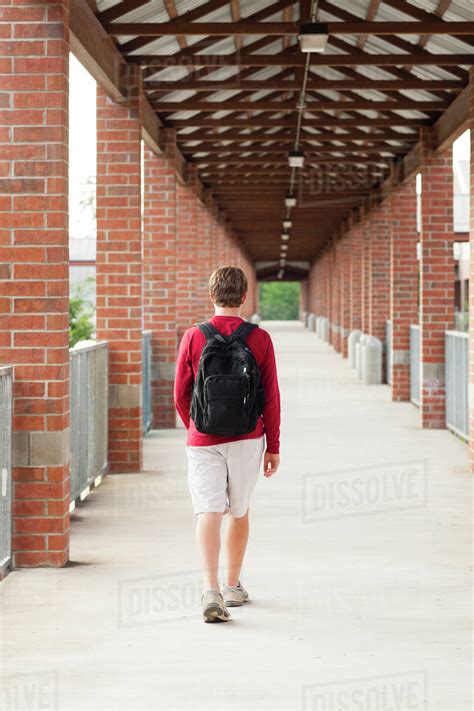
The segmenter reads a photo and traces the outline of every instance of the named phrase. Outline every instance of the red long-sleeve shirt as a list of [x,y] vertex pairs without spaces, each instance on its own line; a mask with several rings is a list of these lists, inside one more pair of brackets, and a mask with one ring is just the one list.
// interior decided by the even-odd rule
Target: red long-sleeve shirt
[[[189,414],[193,385],[202,351],[206,342],[205,336],[196,326],[184,332],[178,354],[174,392],[175,406],[188,432],[187,444],[191,446],[205,446],[245,439],[257,438],[265,434],[266,438],[267,451],[274,454],[279,453],[280,437],[280,397],[273,344],[270,335],[261,328],[254,329],[249,335],[246,341],[259,367],[265,398],[265,404],[262,416],[258,418],[256,428],[250,433],[239,436],[230,437],[204,434],[197,430]],[[230,335],[243,321],[241,317],[215,316],[209,322],[224,335]]]

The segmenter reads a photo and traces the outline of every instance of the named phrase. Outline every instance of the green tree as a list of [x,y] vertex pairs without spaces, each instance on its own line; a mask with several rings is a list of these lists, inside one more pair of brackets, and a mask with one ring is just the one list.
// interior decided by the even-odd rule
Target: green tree
[[299,282],[280,281],[264,282],[260,284],[259,314],[265,320],[294,320],[298,319],[299,313],[300,287]]
[[90,290],[94,282],[94,278],[88,278],[75,286],[71,293],[69,305],[69,344],[71,348],[80,341],[90,339],[93,335],[95,328],[93,319],[95,314],[95,308],[94,304],[90,298]]

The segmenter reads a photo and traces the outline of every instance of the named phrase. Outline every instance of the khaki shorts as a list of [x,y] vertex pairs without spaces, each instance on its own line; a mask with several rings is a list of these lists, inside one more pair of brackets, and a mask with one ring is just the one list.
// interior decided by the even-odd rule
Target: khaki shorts
[[229,512],[236,518],[244,516],[249,508],[250,498],[260,473],[263,475],[262,458],[264,451],[264,436],[253,439],[240,440],[223,444],[207,446],[187,446],[188,468],[188,482],[195,514],[211,512]]

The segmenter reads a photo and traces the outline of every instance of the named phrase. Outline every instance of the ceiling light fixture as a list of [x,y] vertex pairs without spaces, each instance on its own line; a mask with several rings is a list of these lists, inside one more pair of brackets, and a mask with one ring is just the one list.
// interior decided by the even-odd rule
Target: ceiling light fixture
[[329,37],[328,28],[327,24],[323,23],[306,23],[300,25],[299,40],[301,53],[322,53],[325,51]]
[[304,159],[305,157],[303,152],[298,150],[294,150],[289,152],[288,157],[289,166],[292,168],[302,168],[304,165]]
[[284,241],[288,241],[290,237],[288,233],[287,232],[283,232],[281,235],[281,239]]
[[290,193],[286,196],[285,201],[285,206],[288,208],[295,207],[296,205],[296,197],[292,194]]
[[293,224],[292,220],[288,219],[284,219],[286,220],[283,220],[283,227],[285,231],[291,229],[291,228]]

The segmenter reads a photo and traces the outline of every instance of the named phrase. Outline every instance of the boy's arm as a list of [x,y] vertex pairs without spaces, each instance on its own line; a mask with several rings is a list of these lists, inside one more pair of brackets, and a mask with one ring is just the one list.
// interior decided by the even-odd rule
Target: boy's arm
[[263,418],[265,430],[267,448],[267,452],[273,454],[279,454],[280,448],[280,396],[273,343],[269,336],[266,354],[260,367],[261,378],[264,389],[265,403],[263,411]]
[[192,396],[192,391],[194,378],[189,350],[189,338],[188,333],[185,333],[181,341],[178,352],[174,388],[174,398],[175,406],[184,425],[188,430],[190,422],[190,417],[189,413]]

